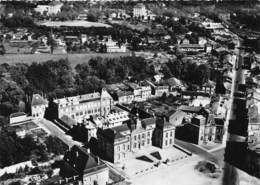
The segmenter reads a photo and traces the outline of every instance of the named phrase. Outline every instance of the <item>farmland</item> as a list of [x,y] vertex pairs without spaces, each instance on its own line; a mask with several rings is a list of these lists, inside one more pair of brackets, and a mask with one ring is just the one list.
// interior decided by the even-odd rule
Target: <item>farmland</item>
[[112,58],[124,56],[128,56],[132,53],[127,52],[125,53],[98,53],[70,54],[23,54],[7,54],[3,56],[0,56],[0,64],[7,63],[9,64],[22,63],[30,64],[34,62],[44,62],[50,60],[58,60],[62,58],[68,58],[69,62],[70,62],[72,67],[74,68],[76,65],[81,63],[88,62],[91,58],[95,57]]

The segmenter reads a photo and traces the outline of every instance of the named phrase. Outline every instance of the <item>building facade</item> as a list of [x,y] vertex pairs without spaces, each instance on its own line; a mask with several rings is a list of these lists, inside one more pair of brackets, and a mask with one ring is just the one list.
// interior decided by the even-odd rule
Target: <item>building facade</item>
[[44,118],[45,111],[47,106],[48,106],[48,101],[42,97],[42,96],[38,94],[34,94],[32,98],[31,105],[31,113],[32,117],[37,119],[40,118]]
[[103,153],[103,158],[114,163],[119,163],[127,159],[134,153],[151,146],[155,146],[163,148],[169,147],[173,145],[174,139],[174,125],[172,125],[168,122],[162,125],[161,126],[159,122],[157,126],[157,119],[152,116],[148,118],[140,119],[138,113],[135,117],[134,115],[129,122],[119,126],[107,129],[103,129],[99,128],[97,133],[98,145],[99,150],[101,155]]
[[152,142],[153,140],[153,145],[161,148],[165,148],[172,147],[174,143],[175,133],[175,126],[166,121],[166,118],[158,118],[156,122],[156,128],[155,128],[153,137]]
[[134,5],[133,12],[133,17],[144,19],[147,19],[147,10],[144,4],[140,3],[138,3],[135,7]]
[[58,118],[60,118],[64,115],[66,115],[74,119],[78,122],[82,122],[86,119],[87,119],[91,116],[98,116],[96,115],[106,116],[110,111],[113,104],[113,99],[105,89],[104,90],[103,88],[101,93],[97,92],[76,96],[63,98],[61,99],[55,99],[54,102],[56,105],[58,113]]

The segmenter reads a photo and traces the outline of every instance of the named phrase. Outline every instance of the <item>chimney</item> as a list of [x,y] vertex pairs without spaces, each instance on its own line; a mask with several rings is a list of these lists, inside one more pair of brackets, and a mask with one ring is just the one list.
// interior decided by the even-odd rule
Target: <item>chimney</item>
[[89,154],[91,153],[89,147],[87,150],[88,155]]
[[165,115],[163,118],[164,122],[165,125],[166,121],[167,123]]
[[97,157],[97,164],[100,165],[100,159],[101,158]]

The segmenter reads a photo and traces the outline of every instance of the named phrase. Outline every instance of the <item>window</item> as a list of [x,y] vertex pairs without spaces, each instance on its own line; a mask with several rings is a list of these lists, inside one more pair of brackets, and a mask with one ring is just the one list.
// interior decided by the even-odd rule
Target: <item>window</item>
[[166,133],[166,138],[168,138],[168,133]]
[[125,153],[123,153],[123,158],[125,158]]
[[127,145],[127,149],[130,150],[130,145]]
[[143,139],[142,141],[142,146],[144,146],[144,142],[145,143]]
[[147,139],[147,144],[150,144],[150,139]]
[[139,140],[141,138],[141,134],[139,134],[138,137]]
[[172,132],[171,130],[170,135],[172,138]]
[[136,144],[135,142],[133,148],[136,148]]
[[143,138],[145,138],[145,134],[143,132],[142,137]]
[[125,144],[123,144],[123,150],[125,150]]
[[170,139],[169,142],[169,144],[172,144],[172,139]]
[[120,160],[120,154],[118,154],[118,160]]
[[136,140],[136,136],[134,136],[134,140]]
[[148,130],[147,134],[148,138],[150,136],[150,132]]
[[165,146],[167,146],[168,142],[169,141],[165,140]]
[[120,146],[118,146],[117,149],[120,153]]

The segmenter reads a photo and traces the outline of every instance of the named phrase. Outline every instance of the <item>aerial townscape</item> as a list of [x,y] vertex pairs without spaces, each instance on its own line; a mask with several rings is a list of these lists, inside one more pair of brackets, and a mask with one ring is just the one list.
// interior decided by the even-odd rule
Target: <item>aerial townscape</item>
[[58,1],[22,0],[0,0],[0,185],[167,185],[260,185],[260,0],[167,0],[163,1],[111,0]]

